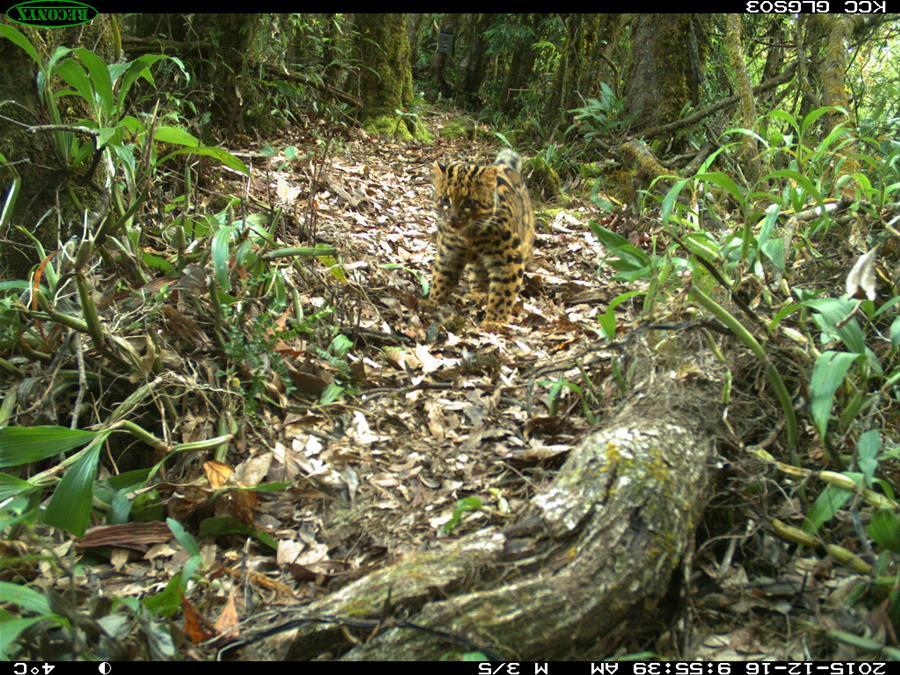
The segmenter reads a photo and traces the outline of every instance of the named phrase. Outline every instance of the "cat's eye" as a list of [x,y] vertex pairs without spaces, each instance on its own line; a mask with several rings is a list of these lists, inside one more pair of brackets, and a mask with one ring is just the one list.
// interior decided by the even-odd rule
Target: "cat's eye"
[[444,196],[439,198],[438,201],[439,206],[445,208],[449,207],[450,203],[450,199]]
[[466,198],[462,200],[461,204],[461,208],[465,210],[470,210],[473,208],[474,204],[473,200],[469,198]]

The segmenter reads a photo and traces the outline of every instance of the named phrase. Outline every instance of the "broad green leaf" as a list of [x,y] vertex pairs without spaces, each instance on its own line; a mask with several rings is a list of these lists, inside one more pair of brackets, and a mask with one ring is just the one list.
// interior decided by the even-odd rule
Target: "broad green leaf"
[[43,522],[67,531],[79,536],[83,535],[89,522],[93,503],[93,483],[95,479],[101,449],[108,432],[104,432],[98,436],[75,463],[67,469],[56,489],[43,515]]
[[42,460],[81,446],[97,437],[97,432],[82,430],[74,430],[59,426],[40,426],[30,427],[8,426],[0,429],[0,468],[23,465]]
[[159,160],[160,164],[176,156],[181,155],[189,154],[208,156],[214,158],[222,164],[245,175],[249,175],[249,168],[240,160],[226,150],[221,148],[205,146],[200,146],[189,148],[181,149],[168,154]]
[[168,275],[176,272],[175,266],[163,257],[146,252],[142,252],[141,258],[146,265],[163,273]]
[[690,179],[681,179],[676,182],[664,197],[661,208],[661,219],[662,225],[666,225],[672,212],[678,196]]
[[320,396],[319,403],[325,405],[335,401],[345,392],[344,387],[332,382],[327,385]]
[[784,121],[793,127],[796,132],[800,133],[800,128],[795,117],[789,113],[780,109],[769,112],[768,116],[777,119]]
[[99,130],[99,135],[97,139],[97,147],[100,148],[104,147],[110,140],[114,138],[119,130],[118,127],[101,127]]
[[790,169],[783,169],[770,172],[760,180],[766,181],[772,178],[787,178],[792,180],[803,188],[807,195],[814,197],[817,203],[822,203],[822,197],[810,179],[797,171]]
[[0,281],[0,292],[8,290],[14,290],[23,291],[28,290],[32,287],[29,282],[22,280],[11,280],[7,281]]
[[709,173],[697,174],[694,179],[716,185],[727,191],[735,200],[739,205],[744,206],[745,202],[744,194],[731,177],[724,173],[720,172],[711,172]]
[[230,242],[235,230],[234,226],[225,226],[218,229],[213,238],[211,245],[211,256],[218,283],[221,289],[226,291],[230,289],[229,267],[230,257]]
[[0,473],[0,503],[15,496],[29,493],[39,489],[36,485],[12,475],[4,473]]
[[840,123],[818,144],[813,153],[814,158],[820,156],[836,141],[849,133],[849,131],[844,125],[844,123]]
[[154,131],[154,140],[171,144],[192,147],[198,147],[200,143],[199,139],[180,127],[161,125]]
[[808,113],[802,120],[799,131],[801,136],[805,135],[811,126],[822,116],[829,113],[838,112],[847,115],[847,111],[843,108],[839,106],[823,106]]
[[0,596],[6,602],[14,604],[26,612],[43,615],[50,614],[51,610],[47,599],[45,595],[28,586],[0,581]]
[[99,97],[104,115],[106,121],[112,121],[115,115],[112,86],[112,82],[107,64],[93,52],[83,48],[76,48],[75,53],[87,68],[94,90]]
[[118,91],[117,104],[117,110],[123,110],[125,99],[130,89],[137,77],[146,72],[149,75],[148,67],[163,59],[170,58],[164,55],[158,54],[146,54],[130,62],[122,73]]
[[56,73],[68,84],[73,87],[77,94],[91,106],[92,110],[95,108],[94,91],[86,72],[80,64],[72,59],[67,59],[56,68]]
[[769,147],[768,141],[751,129],[743,128],[732,128],[725,131],[721,134],[720,138],[730,135],[735,134],[743,135],[755,139],[763,146],[767,148]]
[[188,533],[179,522],[171,518],[167,518],[166,523],[176,539],[189,554],[193,556],[200,556],[200,548],[193,536]]
[[[810,507],[803,525],[803,530],[810,534],[815,534],[822,525],[830,520],[849,499],[853,495],[852,491],[828,484]],[[847,473],[850,478],[854,474]]]
[[759,249],[772,263],[779,271],[783,273],[785,269],[784,242],[781,238],[776,238],[765,242]]
[[737,143],[728,143],[721,146],[706,158],[698,169],[697,173],[706,173],[718,155],[728,149],[737,145]]
[[819,327],[828,338],[839,338],[849,350],[857,354],[866,354],[865,336],[855,317],[848,319],[855,310],[856,305],[854,301],[842,298],[818,298],[804,301],[803,305],[816,310],[817,314],[813,317]]
[[895,512],[888,510],[878,510],[872,517],[866,530],[869,535],[880,547],[896,553],[900,553],[900,516]]
[[857,442],[857,454],[859,467],[865,478],[867,484],[871,484],[876,469],[878,465],[878,456],[881,446],[881,436],[879,431],[874,428],[863,433],[859,438]]
[[591,229],[607,250],[612,250],[623,246],[630,245],[628,239],[619,234],[604,227],[593,221],[589,223]]
[[842,383],[849,368],[860,355],[844,352],[826,351],[817,358],[813,371],[810,384],[811,401],[810,406],[813,418],[821,437],[825,437],[835,392]]
[[0,23],[0,36],[9,40],[26,52],[40,68],[42,65],[42,61],[34,47],[25,35],[15,28],[6,24]]
[[615,310],[620,304],[633,297],[639,295],[645,295],[647,291],[629,291],[618,296],[610,302],[605,313],[597,317],[605,336],[610,340],[614,338],[617,323],[615,314]]
[[[0,660],[6,660],[10,658],[9,648],[23,631],[35,623],[48,619],[50,617],[46,616],[26,617],[17,617],[0,620]],[[4,28],[3,24],[0,24],[0,29]]]
[[273,550],[277,550],[278,545],[276,540],[268,533],[251,525],[232,517],[213,517],[203,520],[200,524],[199,531],[199,535],[203,537],[216,537],[229,534],[237,534],[254,537]]
[[894,318],[894,320],[891,325],[890,330],[891,341],[894,348],[900,347],[900,316]]
[[165,617],[169,617],[173,615],[182,608],[180,591],[183,574],[179,572],[172,577],[163,590],[156,594],[143,598],[141,601],[144,606],[155,615]]

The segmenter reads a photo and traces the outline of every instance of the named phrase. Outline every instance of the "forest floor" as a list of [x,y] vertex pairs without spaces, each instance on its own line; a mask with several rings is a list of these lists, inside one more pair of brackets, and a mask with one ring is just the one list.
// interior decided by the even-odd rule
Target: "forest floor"
[[[414,550],[429,549],[469,531],[512,524],[585,432],[602,422],[620,396],[613,370],[615,346],[604,338],[597,319],[620,293],[635,289],[610,280],[611,272],[601,264],[605,252],[588,224],[602,216],[581,190],[571,189],[564,207],[536,203],[537,235],[520,313],[502,334],[479,330],[483,309],[463,284],[452,301],[453,316],[439,327],[420,306],[431,271],[436,223],[431,194],[431,165],[436,160],[492,161],[498,147],[466,138],[425,145],[355,135],[324,141],[321,133],[297,130],[274,145],[313,149],[307,155],[284,152],[262,158],[249,140],[241,157],[252,157],[253,173],[249,182],[226,169],[207,166],[201,188],[212,202],[227,194],[244,194],[244,203],[285,213],[276,235],[284,245],[331,244],[338,257],[279,258],[285,277],[308,309],[304,331],[288,330],[291,308],[267,324],[270,308],[246,303],[243,331],[270,345],[280,362],[267,370],[264,405],[233,400],[233,415],[248,420],[223,463],[186,453],[165,467],[167,513],[190,529],[213,514],[246,522],[253,537],[200,538],[208,583],[193,588],[186,602],[222,634],[263,609],[303,605]],[[803,632],[785,636],[782,623],[801,595],[804,615],[822,600],[806,581],[818,558],[772,554],[771,567],[782,567],[777,577],[750,582],[731,544],[724,554],[711,546],[693,560],[694,567],[716,581],[714,592],[687,600],[691,631],[670,610],[617,651],[619,655],[649,651],[662,657],[687,659],[810,658]],[[175,423],[175,441],[184,443],[216,437],[221,413],[202,392],[223,364],[205,337],[210,322],[183,291],[172,295],[162,314],[172,344],[180,344],[198,382],[194,410]],[[138,597],[161,592],[189,555],[171,540],[139,554],[121,549],[77,581],[110,597]],[[284,490],[230,493],[210,505],[211,488],[235,482],[245,487],[284,481]],[[629,302],[615,309],[622,339],[635,325]],[[826,576],[836,592],[851,578],[839,570]],[[328,403],[315,403],[337,381],[345,391]],[[184,630],[194,642],[205,632],[188,616]],[[182,656],[208,658],[211,654],[184,645]],[[431,123],[437,133],[448,118],[436,114]],[[66,546],[55,551],[61,558],[76,552]],[[757,610],[775,620],[758,620]]]

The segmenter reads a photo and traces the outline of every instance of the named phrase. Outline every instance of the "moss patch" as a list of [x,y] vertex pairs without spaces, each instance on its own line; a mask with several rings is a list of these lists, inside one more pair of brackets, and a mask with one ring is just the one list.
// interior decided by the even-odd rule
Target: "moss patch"
[[543,201],[547,201],[558,198],[561,194],[562,182],[556,170],[542,157],[536,156],[526,161],[526,166],[530,173],[528,184],[531,191],[538,194]]
[[413,140],[413,136],[406,124],[405,120],[396,115],[381,114],[366,121],[363,127],[365,131],[371,135],[387,137],[398,138],[405,140]]

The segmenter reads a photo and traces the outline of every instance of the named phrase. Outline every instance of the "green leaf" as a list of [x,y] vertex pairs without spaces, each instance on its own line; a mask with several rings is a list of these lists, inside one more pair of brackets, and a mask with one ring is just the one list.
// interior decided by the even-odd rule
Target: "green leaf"
[[761,252],[766,256],[779,271],[783,273],[785,269],[784,242],[780,237],[766,241],[760,248]]
[[179,572],[172,577],[163,590],[156,594],[142,599],[143,605],[155,615],[163,617],[170,617],[181,609],[181,598],[180,591],[183,574]]
[[878,510],[872,517],[866,530],[869,535],[880,547],[896,553],[900,553],[900,516],[895,512],[888,510]]
[[799,130],[801,136],[805,135],[807,130],[822,116],[828,113],[836,112],[843,113],[846,117],[847,113],[845,109],[839,106],[823,106],[808,113],[802,120]]
[[345,390],[344,387],[332,382],[328,384],[321,394],[320,396],[319,403],[323,405],[329,404],[339,399]]
[[102,110],[107,121],[113,120],[115,114],[112,87],[112,82],[107,64],[93,52],[83,48],[78,48],[74,51],[89,72],[93,90],[98,96],[102,105]]
[[29,290],[32,285],[28,282],[23,280],[11,280],[7,281],[0,281],[0,292],[8,290],[16,290],[20,291]]
[[56,489],[43,515],[43,522],[67,531],[79,536],[83,535],[89,522],[93,503],[93,486],[101,449],[108,432],[98,436],[75,463],[68,468]]
[[42,460],[84,445],[96,437],[98,432],[82,430],[74,430],[59,426],[40,426],[28,427],[8,426],[0,429],[0,468],[23,465]]
[[231,517],[212,517],[203,520],[200,524],[199,531],[199,535],[203,537],[216,537],[231,534],[237,534],[254,537],[273,550],[277,550],[278,543],[270,534],[251,525]]
[[26,612],[43,615],[52,614],[49,603],[45,595],[28,586],[0,581],[0,596],[6,602],[14,604]]
[[893,347],[896,348],[900,345],[900,316],[894,318],[894,320],[891,325],[890,330],[891,342]]
[[222,290],[227,291],[230,289],[230,279],[229,270],[230,254],[229,250],[230,246],[230,242],[235,230],[234,226],[223,226],[216,231],[211,244],[211,256],[218,284]]
[[807,194],[815,198],[818,203],[822,203],[822,197],[810,179],[804,175],[796,171],[789,169],[784,169],[771,172],[762,178],[761,181],[766,181],[772,178],[789,178],[801,186]]
[[802,304],[815,310],[817,314],[813,317],[819,327],[828,338],[839,338],[850,351],[859,354],[865,354],[866,350],[864,333],[855,318],[848,319],[855,310],[856,303],[852,300],[833,298],[818,298],[804,301]]
[[[124,109],[124,101],[131,87],[136,79],[143,74],[146,78],[150,77],[148,67],[162,60],[170,57],[160,54],[146,54],[128,63],[126,68],[120,73],[121,80],[116,76],[117,83],[120,82],[118,90],[117,104],[116,108],[120,111]],[[119,69],[114,69],[112,74],[118,74]]]
[[200,146],[200,141],[194,136],[180,127],[161,125],[154,131],[154,140],[175,145],[185,146],[194,148]]
[[728,192],[735,200],[739,205],[744,206],[745,202],[743,191],[737,185],[731,177],[724,173],[720,172],[711,172],[709,173],[697,174],[694,179],[717,185]]
[[217,147],[201,146],[177,150],[161,158],[158,163],[162,163],[178,155],[200,155],[212,157],[224,165],[245,175],[249,175],[249,168],[240,160],[226,150]]
[[677,199],[680,193],[689,181],[689,179],[681,179],[676,182],[664,197],[661,208],[661,219],[662,225],[666,225],[671,214]]
[[200,556],[200,548],[196,541],[183,527],[180,523],[172,518],[167,518],[166,523],[176,539],[189,554],[193,556]]
[[104,147],[110,140],[114,138],[119,130],[119,127],[103,127],[99,128],[99,135],[97,139],[97,147],[100,148]]
[[8,39],[28,54],[36,64],[40,67],[42,66],[42,61],[32,43],[20,31],[13,27],[5,24],[0,23],[0,37]]
[[449,521],[442,526],[441,530],[443,534],[450,534],[460,522],[464,512],[474,510],[480,510],[483,506],[482,500],[474,496],[470,496],[457,501],[452,515]]
[[[23,631],[35,623],[48,619],[48,616],[39,616],[35,617],[27,617],[21,618],[17,617],[5,619],[0,622],[0,660],[6,660],[11,658],[9,648]],[[0,24],[0,29],[6,27]]]
[[826,351],[817,358],[813,371],[810,384],[811,399],[810,406],[813,418],[821,437],[825,437],[835,392],[842,383],[849,368],[860,357],[855,354],[844,352]]
[[800,133],[800,128],[795,117],[786,111],[778,109],[770,112],[767,116],[784,121],[791,125],[798,134]]
[[141,257],[143,261],[147,266],[155,269],[167,275],[176,274],[176,267],[166,259],[160,256],[146,252],[143,252]]
[[95,106],[94,93],[93,89],[86,72],[82,66],[72,59],[68,59],[60,64],[55,71],[63,80],[75,89],[76,93],[88,103],[93,110]]
[[878,465],[878,456],[881,446],[881,436],[878,430],[873,429],[863,433],[859,438],[857,442],[857,454],[859,467],[865,478],[867,484],[871,484],[876,469]]
[[[810,508],[803,525],[803,530],[810,534],[815,534],[822,525],[830,520],[849,499],[853,495],[852,491],[829,484],[820,494]],[[854,474],[845,473],[850,477]]]
[[39,489],[37,486],[27,481],[6,473],[0,473],[0,503],[18,495],[24,495]]
[[633,297],[640,295],[645,295],[647,291],[630,291],[619,295],[610,302],[605,313],[597,318],[606,336],[610,340],[615,337],[616,319],[615,314],[615,310],[619,305]]

